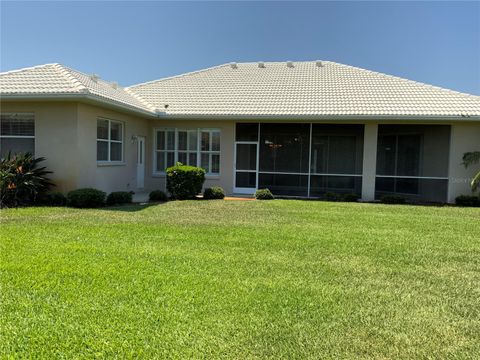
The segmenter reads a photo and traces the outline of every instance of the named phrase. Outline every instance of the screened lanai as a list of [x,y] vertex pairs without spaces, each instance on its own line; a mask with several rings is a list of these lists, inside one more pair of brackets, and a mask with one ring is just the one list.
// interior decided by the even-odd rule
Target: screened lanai
[[295,123],[236,123],[235,164],[235,193],[252,193],[257,188],[268,188],[276,195],[311,197],[322,197],[326,192],[345,193],[355,193],[361,196],[363,144],[363,125],[346,125]]
[[[235,134],[235,193],[252,193],[259,188],[268,188],[276,195],[320,198],[331,192],[338,194],[354,193],[361,197],[364,138],[364,124],[277,123],[237,123]],[[400,195],[411,201],[428,202],[443,202],[447,199],[450,127],[435,125],[378,125],[375,186],[375,196],[378,200],[385,195]]]

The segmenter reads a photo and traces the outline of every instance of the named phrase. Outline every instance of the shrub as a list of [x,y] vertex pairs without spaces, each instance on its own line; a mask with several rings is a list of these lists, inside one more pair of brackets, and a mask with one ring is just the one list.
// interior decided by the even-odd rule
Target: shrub
[[359,196],[357,194],[353,193],[347,193],[349,194],[345,194],[342,196],[342,200],[346,202],[357,202],[359,200]]
[[404,204],[406,203],[406,199],[404,197],[397,195],[383,195],[380,200],[382,203],[389,204]]
[[205,178],[205,170],[199,167],[187,166],[177,162],[177,165],[167,168],[166,172],[167,174],[167,189],[173,198],[181,200],[194,198],[198,194],[201,192]]
[[326,192],[324,196],[325,200],[330,201],[340,201],[341,199],[341,195],[331,192]]
[[47,192],[53,185],[46,176],[53,172],[47,171],[45,167],[39,167],[38,164],[46,159],[42,157],[36,158],[30,153],[18,153],[13,155],[9,152],[5,158],[0,159],[0,207],[13,207],[21,205],[33,204],[39,194]]
[[103,206],[105,202],[106,193],[102,191],[96,189],[90,188],[84,188],[71,191],[67,194],[67,205],[72,207],[83,208],[95,208]]
[[66,196],[59,192],[52,192],[48,193],[42,194],[37,197],[36,204],[38,204],[48,206],[65,206],[67,202]]
[[258,189],[255,194],[255,198],[258,200],[271,200],[275,198],[269,189]]
[[203,197],[205,199],[222,199],[225,197],[225,193],[223,189],[223,188],[216,186],[215,187],[207,188],[204,190]]
[[155,190],[149,193],[149,200],[152,201],[158,201],[163,202],[168,200],[168,196],[163,191],[159,190]]
[[130,192],[124,192],[120,191],[118,192],[113,192],[108,195],[106,201],[107,205],[117,205],[131,203],[132,201],[132,193]]
[[458,196],[455,200],[456,205],[468,207],[480,207],[480,198],[479,196],[469,195],[460,195],[462,196]]

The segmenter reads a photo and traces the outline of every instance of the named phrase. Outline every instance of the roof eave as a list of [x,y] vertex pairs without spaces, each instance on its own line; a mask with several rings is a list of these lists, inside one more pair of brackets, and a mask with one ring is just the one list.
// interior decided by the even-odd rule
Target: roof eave
[[56,93],[54,94],[0,94],[0,100],[2,101],[6,100],[13,101],[88,101],[87,102],[99,104],[120,110],[142,115],[151,118],[156,118],[157,116],[154,112],[121,103],[88,93]]
[[252,115],[246,114],[234,115],[230,114],[226,115],[218,114],[174,114],[158,113],[158,119],[193,120],[247,120],[251,121],[256,120],[284,120],[325,121],[333,120],[344,121],[392,121],[398,120],[405,121],[480,121],[480,116],[474,115],[470,116],[466,115],[383,115],[299,115],[280,114],[276,115],[267,114],[263,115]]

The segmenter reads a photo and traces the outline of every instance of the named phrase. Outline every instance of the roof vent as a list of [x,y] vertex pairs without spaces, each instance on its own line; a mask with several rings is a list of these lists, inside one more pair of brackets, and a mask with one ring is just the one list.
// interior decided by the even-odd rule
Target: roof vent
[[95,74],[91,74],[90,77],[92,81],[97,82],[99,79],[99,75]]
[[230,65],[232,69],[237,69],[238,67],[237,63],[233,62],[231,62]]
[[292,61],[287,61],[287,67],[291,68],[295,67],[294,66]]
[[111,84],[112,88],[117,89],[118,89],[119,86],[117,82],[112,82]]
[[323,67],[324,66],[322,62],[323,61],[317,60],[316,62],[316,66],[319,67]]
[[258,62],[258,67],[261,68],[265,68],[265,63],[263,62]]

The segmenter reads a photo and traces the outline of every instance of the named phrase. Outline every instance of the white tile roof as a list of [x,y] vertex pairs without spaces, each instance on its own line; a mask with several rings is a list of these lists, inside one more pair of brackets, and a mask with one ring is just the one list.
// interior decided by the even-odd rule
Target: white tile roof
[[112,104],[153,116],[155,112],[164,117],[260,118],[264,117],[292,119],[305,118],[352,118],[411,118],[415,119],[430,118],[451,118],[480,120],[480,96],[465,94],[388,75],[332,62],[323,61],[319,67],[316,62],[293,62],[291,67],[285,62],[265,62],[261,68],[258,63],[226,64],[194,72],[123,88],[100,79],[95,80],[90,76],[59,64],[50,64],[0,73],[0,96],[5,99],[12,98],[78,96]]
[[[178,76],[128,87],[152,105],[165,111],[166,115],[191,116],[282,116],[287,117],[370,116],[455,117],[465,115],[480,116],[480,96],[469,95],[363,69],[327,61],[321,62],[322,67],[313,62],[293,62],[293,67],[289,67],[286,62],[265,62],[263,68],[256,63],[227,64]],[[164,109],[164,104],[168,104],[168,108]]]
[[38,97],[47,96],[78,96],[83,97],[87,96],[91,98],[128,108],[150,112],[153,110],[149,105],[127,90],[119,86],[101,79],[94,80],[91,76],[69,68],[60,64],[47,64],[45,65],[37,66],[8,72],[0,73],[0,95],[4,98],[19,96],[34,96]]

